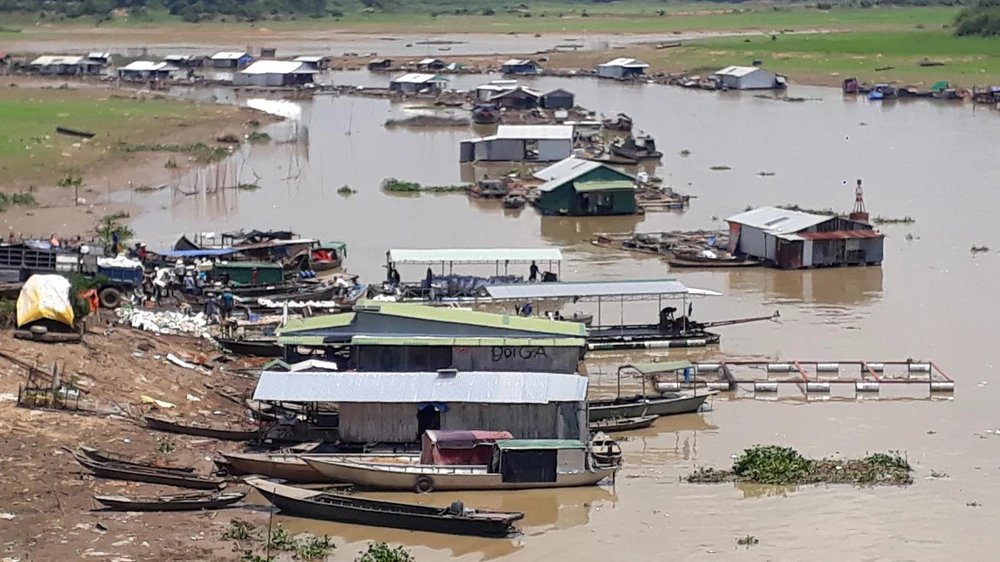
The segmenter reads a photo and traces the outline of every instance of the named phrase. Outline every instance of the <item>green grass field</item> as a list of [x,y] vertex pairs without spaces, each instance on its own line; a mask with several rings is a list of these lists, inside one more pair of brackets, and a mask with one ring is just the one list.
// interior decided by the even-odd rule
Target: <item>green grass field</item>
[[[63,90],[28,90],[5,88],[0,94],[0,172],[6,179],[49,178],[67,170],[85,167],[115,152],[114,145],[119,142],[135,142],[167,134],[210,117],[218,118],[219,108],[164,100],[141,100],[112,97],[96,98],[88,93]],[[56,125],[96,133],[94,138],[86,141],[73,137],[55,134]]]
[[[930,84],[939,80],[946,80],[969,87],[975,84],[1000,83],[1000,44],[999,40],[969,37],[953,37],[948,30],[931,30],[832,33],[801,35],[779,35],[775,41],[766,36],[747,38],[722,38],[695,42],[661,55],[657,63],[668,67],[689,69],[718,67],[727,64],[748,64],[758,58],[767,68],[807,82],[834,83],[849,75],[870,81],[896,81]],[[945,65],[926,67],[917,64],[925,58]],[[894,67],[890,70],[875,71],[887,67]]]

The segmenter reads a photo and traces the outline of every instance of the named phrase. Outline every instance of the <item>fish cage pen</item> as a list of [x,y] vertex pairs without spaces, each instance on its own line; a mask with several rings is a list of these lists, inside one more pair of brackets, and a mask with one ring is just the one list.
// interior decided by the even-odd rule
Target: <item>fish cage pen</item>
[[923,387],[932,395],[951,393],[955,390],[955,381],[932,361],[808,361],[723,360],[716,362],[695,362],[690,369],[658,374],[655,381],[656,389],[661,392],[675,391],[687,388],[704,388],[726,392],[739,392],[757,397],[775,397],[782,388],[797,389],[805,395],[829,396],[835,388],[852,390],[856,396],[876,395],[891,386]]

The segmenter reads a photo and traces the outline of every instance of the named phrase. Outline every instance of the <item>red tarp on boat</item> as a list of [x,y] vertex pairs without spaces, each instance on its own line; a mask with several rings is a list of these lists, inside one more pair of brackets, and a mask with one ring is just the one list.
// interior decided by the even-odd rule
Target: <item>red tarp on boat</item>
[[427,430],[423,436],[422,443],[421,464],[446,465],[480,465],[489,464],[492,450],[492,445],[498,441],[508,440],[514,438],[510,432],[503,431],[457,430]]

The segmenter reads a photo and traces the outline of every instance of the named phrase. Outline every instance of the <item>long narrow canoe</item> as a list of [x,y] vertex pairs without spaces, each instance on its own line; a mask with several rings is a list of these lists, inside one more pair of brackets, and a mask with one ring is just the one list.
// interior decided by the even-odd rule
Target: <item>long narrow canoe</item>
[[366,461],[371,462],[386,462],[406,464],[416,464],[419,460],[419,454],[402,455],[382,454],[285,454],[263,453],[219,453],[225,460],[224,467],[232,475],[256,475],[283,480],[294,483],[317,483],[330,481],[305,462],[305,458]]
[[150,468],[144,468],[131,465],[98,462],[76,453],[75,458],[80,465],[89,470],[96,476],[110,479],[168,485],[186,488],[212,490],[221,488],[225,486],[225,480],[221,478],[203,476]]
[[93,460],[99,462],[112,462],[125,465],[184,473],[193,473],[194,467],[174,466],[164,465],[149,461],[143,461],[132,458],[125,455],[103,451],[88,446],[80,445],[78,448],[84,455]]
[[468,509],[460,502],[454,502],[450,508],[440,508],[422,505],[382,501],[352,496],[336,495],[278,484],[258,479],[248,479],[248,483],[285,514],[291,516],[353,524],[460,535],[504,538],[516,533],[514,523],[525,516],[519,512],[502,512]]
[[96,496],[93,498],[111,510],[118,511],[152,512],[175,511],[186,511],[219,509],[233,505],[242,500],[246,494],[242,492],[209,492],[203,493],[158,496],[146,497]]
[[144,416],[147,427],[153,430],[232,441],[251,441],[257,438],[259,434],[258,430],[216,428],[192,424],[186,425],[151,416]]

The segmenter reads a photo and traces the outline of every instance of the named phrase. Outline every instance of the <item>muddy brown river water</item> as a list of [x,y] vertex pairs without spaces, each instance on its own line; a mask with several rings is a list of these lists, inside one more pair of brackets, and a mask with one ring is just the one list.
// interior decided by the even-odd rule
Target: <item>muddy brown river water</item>
[[[790,94],[810,99],[797,104],[736,93],[695,92],[660,86],[627,86],[580,79],[537,79],[538,89],[566,87],[576,92],[578,104],[606,113],[628,112],[641,130],[652,133],[665,156],[657,172],[678,190],[697,195],[688,211],[622,218],[542,218],[529,208],[516,214],[458,195],[395,197],[379,192],[378,183],[389,175],[430,184],[457,183],[464,176],[457,161],[459,140],[476,135],[472,129],[386,130],[380,125],[400,109],[382,100],[329,96],[283,106],[298,118],[272,129],[276,139],[307,136],[308,141],[252,147],[243,163],[230,166],[245,178],[261,177],[260,191],[187,196],[169,191],[134,197],[148,210],[134,222],[139,235],[153,246],[166,246],[182,232],[258,227],[287,228],[318,238],[345,240],[349,246],[348,268],[368,279],[382,279],[385,250],[392,248],[557,246],[564,251],[564,280],[678,277],[688,285],[720,291],[724,296],[696,301],[693,312],[703,320],[765,315],[780,309],[782,321],[723,328],[719,347],[668,353],[673,358],[751,357],[830,360],[934,360],[958,382],[953,397],[931,400],[921,391],[907,398],[813,401],[716,398],[703,414],[662,419],[623,443],[627,462],[614,485],[582,490],[383,496],[446,505],[459,496],[467,505],[525,511],[524,536],[511,541],[469,539],[288,520],[289,528],[330,534],[349,544],[377,538],[407,545],[420,560],[476,559],[605,561],[610,560],[994,560],[999,542],[994,528],[1000,511],[1000,437],[990,431],[1000,428],[1000,387],[990,350],[997,340],[998,299],[994,293],[1000,269],[996,220],[1000,198],[995,182],[998,113],[925,101],[874,104],[827,89],[793,87]],[[855,178],[864,179],[868,209],[874,215],[915,217],[915,224],[887,226],[883,267],[802,271],[743,270],[671,273],[662,260],[593,247],[588,241],[594,232],[713,228],[748,205],[798,203],[804,207],[850,209]],[[809,487],[796,489],[681,484],[678,479],[700,465],[729,466],[732,455],[756,443],[789,445],[815,458],[900,449],[915,466],[915,484],[906,488]],[[617,364],[664,354],[589,356],[587,367],[595,392],[613,392]],[[653,321],[654,308],[634,303],[623,310],[626,321]],[[330,77],[341,82],[383,84],[385,77],[359,72]],[[754,534],[761,542],[752,548],[736,547],[735,538]],[[475,86],[484,76],[458,77],[456,87]],[[335,192],[345,182],[360,192],[347,199]],[[349,560],[361,543],[339,546],[340,556]],[[995,248],[973,257],[968,249],[975,243]],[[931,469],[951,476],[931,480]],[[178,178],[190,189],[191,177]]]

